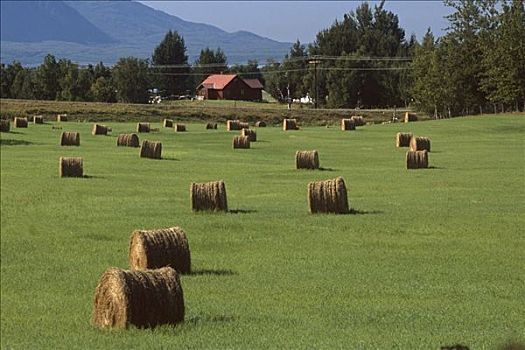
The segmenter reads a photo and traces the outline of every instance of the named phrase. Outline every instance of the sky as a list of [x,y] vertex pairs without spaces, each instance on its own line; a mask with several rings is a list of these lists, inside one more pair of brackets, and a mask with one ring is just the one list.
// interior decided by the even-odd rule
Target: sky
[[[298,39],[303,43],[312,42],[319,31],[330,26],[337,19],[342,19],[343,15],[356,8],[362,1],[172,1],[139,1],[144,4],[151,7],[179,17],[187,21],[211,24],[229,32],[244,30],[282,42],[293,42]],[[384,7],[398,15],[401,27],[405,29],[407,39],[414,32],[419,40],[430,26],[436,37],[442,35],[447,26],[447,21],[443,17],[450,13],[450,9],[445,6],[442,1],[387,1]],[[374,6],[378,1],[369,1]]]

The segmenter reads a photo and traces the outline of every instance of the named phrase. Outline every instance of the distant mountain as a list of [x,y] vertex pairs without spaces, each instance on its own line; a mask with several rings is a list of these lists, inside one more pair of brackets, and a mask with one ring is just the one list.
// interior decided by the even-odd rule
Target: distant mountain
[[150,58],[154,49],[162,39],[168,30],[175,30],[184,37],[191,63],[197,58],[200,50],[206,47],[214,48],[221,47],[226,54],[230,63],[243,63],[250,59],[256,59],[262,63],[269,58],[280,59],[288,52],[291,44],[279,42],[244,31],[229,33],[214,26],[186,21],[182,19],[133,1],[1,1],[1,61],[8,64],[15,59],[25,64],[34,65],[40,64],[47,53],[51,53],[60,58],[64,57],[84,64],[102,61],[108,64],[114,64],[120,57],[131,56]]

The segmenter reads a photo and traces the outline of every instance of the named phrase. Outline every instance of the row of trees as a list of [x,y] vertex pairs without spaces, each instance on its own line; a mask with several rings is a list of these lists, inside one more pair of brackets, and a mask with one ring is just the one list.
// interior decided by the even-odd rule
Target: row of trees
[[255,60],[243,65],[228,65],[226,54],[221,50],[203,49],[193,66],[189,64],[184,39],[176,32],[169,31],[163,40],[154,50],[151,61],[130,57],[121,59],[110,69],[101,63],[94,66],[80,67],[68,60],[57,60],[49,54],[37,68],[24,68],[17,62],[1,67],[1,96],[14,98],[120,102],[146,102],[149,89],[155,87],[164,95],[192,94],[198,84],[210,74],[223,73],[237,73],[244,77],[258,78],[272,96],[282,101],[302,97],[309,93],[319,105],[330,108],[385,107],[414,105],[428,113],[454,115],[498,109],[502,107],[525,108],[525,12],[523,0],[499,3],[495,0],[445,0],[445,4],[453,8],[454,12],[448,17],[449,27],[446,35],[436,40],[429,29],[420,44],[413,35],[407,40],[396,15],[384,9],[384,1],[373,7],[364,3],[328,28],[318,33],[314,42],[306,47],[297,41],[281,62],[271,60],[262,68]]

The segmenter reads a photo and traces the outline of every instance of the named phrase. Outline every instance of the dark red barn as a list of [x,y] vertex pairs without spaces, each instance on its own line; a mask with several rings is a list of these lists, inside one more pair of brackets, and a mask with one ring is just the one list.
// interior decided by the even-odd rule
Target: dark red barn
[[262,91],[263,87],[258,79],[244,79],[235,74],[220,74],[216,75],[210,75],[201,83],[199,85],[196,90],[197,96],[202,96],[202,98],[212,100],[216,99],[239,100],[258,101],[262,100]]

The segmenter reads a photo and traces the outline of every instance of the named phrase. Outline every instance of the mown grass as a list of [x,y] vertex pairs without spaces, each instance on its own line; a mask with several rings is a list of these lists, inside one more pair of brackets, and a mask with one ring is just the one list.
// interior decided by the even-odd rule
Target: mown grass
[[[234,132],[204,130],[203,124],[189,124],[187,134],[160,128],[160,133],[140,134],[141,139],[162,140],[164,161],[139,159],[137,149],[115,147],[117,134],[134,130],[132,123],[107,123],[114,128],[111,136],[91,136],[89,123],[62,123],[63,130],[51,130],[51,124],[35,125],[1,134],[1,341],[2,349],[71,348],[157,348],[235,349],[270,348],[435,349],[460,342],[474,349],[492,349],[509,340],[525,341],[524,211],[525,207],[525,119],[523,114],[433,121],[417,123],[365,126],[354,132],[343,132],[336,128],[308,127],[288,133],[276,128],[258,128],[258,141],[250,150],[232,150],[231,142]],[[152,330],[99,331],[90,325],[93,293],[101,273],[110,266],[126,268],[129,235],[136,228],[150,229],[180,225],[188,234],[195,274],[182,277],[186,308],[186,322],[178,327],[165,326]],[[350,204],[360,215],[309,215],[307,204],[307,182],[343,176],[346,180]],[[238,213],[219,214],[191,213],[189,183],[220,179],[226,182],[229,206]],[[401,130],[432,138],[431,169],[407,171],[404,166],[405,149],[394,148],[394,134]],[[86,179],[58,179],[59,156],[83,156]],[[295,171],[294,152],[317,148],[324,171]],[[81,147],[60,148],[60,132],[66,130],[81,131]]]

